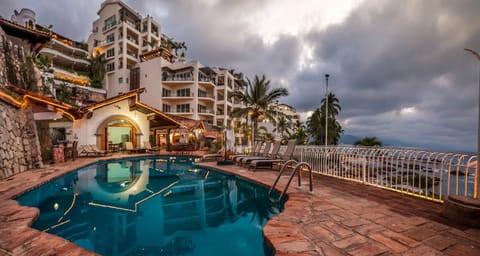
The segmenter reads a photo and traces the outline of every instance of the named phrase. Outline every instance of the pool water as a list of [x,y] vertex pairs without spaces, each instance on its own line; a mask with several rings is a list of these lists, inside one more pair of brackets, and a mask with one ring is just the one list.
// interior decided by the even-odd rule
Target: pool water
[[39,219],[33,224],[34,228],[62,237],[80,246],[104,255],[268,255],[272,252],[264,243],[262,229],[267,220],[282,210],[282,204],[274,203],[268,198],[268,189],[241,179],[235,176],[194,166],[194,158],[166,157],[108,161],[102,161],[70,173],[24,194],[16,199],[23,205],[38,207],[40,211]]

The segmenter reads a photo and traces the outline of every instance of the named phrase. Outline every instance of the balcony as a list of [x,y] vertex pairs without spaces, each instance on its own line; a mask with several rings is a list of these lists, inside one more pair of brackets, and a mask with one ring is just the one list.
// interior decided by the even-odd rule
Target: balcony
[[198,98],[199,100],[206,101],[214,102],[215,101],[215,97],[214,95],[202,94],[204,95],[200,94],[199,93]]
[[209,78],[199,77],[199,83],[204,85],[208,85],[213,87],[215,86],[215,82],[214,80]]
[[40,52],[41,53],[48,55],[54,63],[59,63],[66,66],[71,66],[75,68],[86,68],[90,63],[85,59],[79,58],[73,57],[75,56],[68,55],[54,49],[48,48],[42,48]]
[[186,110],[182,111],[172,110],[169,112],[165,112],[169,114],[180,115],[184,116],[185,115],[192,115],[194,113],[193,109],[189,110]]
[[212,118],[215,114],[213,110],[209,109],[199,109],[198,112],[199,115],[208,116],[212,116]]
[[138,46],[139,45],[138,40],[130,36],[127,36],[127,42],[129,42],[135,46]]
[[127,19],[126,19],[122,22],[125,24],[130,28],[133,29],[135,33],[139,33],[140,29],[140,25],[139,24],[137,25],[135,24],[131,21]]
[[233,106],[233,100],[231,99],[226,99],[224,98],[220,99],[220,97],[217,101],[217,105],[224,105],[225,103],[229,106]]
[[95,47],[104,48],[108,47],[109,46],[114,43],[114,40],[110,40],[106,39],[104,40],[96,41]]
[[165,99],[169,99],[173,100],[178,99],[193,99],[194,95],[192,92],[190,95],[184,94],[168,94],[168,95],[166,94],[162,95],[162,98]]
[[65,52],[67,54],[71,54],[77,57],[84,58],[88,57],[88,51],[82,48],[81,44],[77,43],[74,43],[70,41],[64,40],[52,39],[51,42],[51,48],[57,49],[57,50]]
[[194,82],[192,78],[190,77],[177,77],[169,76],[167,77],[162,77],[162,83],[167,84],[190,84]]
[[138,54],[134,52],[130,51],[127,51],[127,55],[132,58],[136,61],[138,58]]

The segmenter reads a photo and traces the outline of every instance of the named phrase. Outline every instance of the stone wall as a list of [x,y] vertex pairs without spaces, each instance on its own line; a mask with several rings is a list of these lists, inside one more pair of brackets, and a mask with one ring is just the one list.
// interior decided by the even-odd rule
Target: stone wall
[[42,166],[42,161],[40,153],[40,147],[38,143],[36,132],[35,122],[33,118],[33,114],[30,109],[19,108],[1,100],[0,101],[1,116],[0,121],[0,180],[7,178],[15,174],[34,168],[38,168]]
[[[7,100],[3,100],[0,96],[0,180],[7,178],[13,175],[33,168],[37,168],[42,166],[42,161],[40,153],[40,147],[38,142],[35,123],[32,112],[30,108],[21,108]],[[9,40],[2,29],[0,27],[0,90],[4,90],[9,83],[20,86],[25,89],[32,89],[36,79],[31,76],[32,61],[28,57],[28,50],[23,46]]]
[[6,35],[4,31],[0,28],[0,88],[5,88],[9,83],[16,86],[29,91],[38,92],[41,86],[41,80],[37,80],[36,76],[39,72],[35,65],[31,56],[29,47],[25,42]]

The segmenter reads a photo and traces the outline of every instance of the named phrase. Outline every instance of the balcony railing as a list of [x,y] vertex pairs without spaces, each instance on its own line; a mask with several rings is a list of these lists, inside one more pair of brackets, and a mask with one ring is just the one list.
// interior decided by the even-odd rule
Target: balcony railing
[[187,110],[172,110],[169,112],[166,113],[177,114],[189,114],[194,112],[194,110],[192,109],[188,110],[190,109],[185,109]]
[[138,56],[139,55],[134,52],[127,51],[127,54],[132,57],[136,59]]
[[215,96],[213,95],[203,93],[199,93],[198,96],[200,98],[216,99],[215,98]]
[[138,45],[138,40],[135,39],[129,36],[127,36],[127,40],[135,44],[136,45]]
[[441,202],[449,195],[459,195],[472,198],[478,197],[476,190],[479,172],[476,168],[477,157],[471,154],[425,151],[414,149],[405,149],[378,147],[369,148],[346,146],[297,146],[294,156],[298,161],[310,163],[313,171],[321,174],[354,181],[420,197],[430,200]]
[[205,114],[212,114],[213,116],[214,112],[214,111],[210,109],[198,109],[198,113]]
[[190,77],[178,77],[166,76],[168,77],[164,77],[163,76],[162,81],[192,81],[194,80]]
[[170,98],[177,97],[175,98],[181,97],[190,97],[188,98],[194,97],[194,94],[192,93],[189,94],[191,95],[185,94],[177,94],[171,93],[173,94],[165,94],[161,96],[164,97]]
[[199,77],[199,82],[203,82],[215,84],[215,81],[214,80],[209,78]]

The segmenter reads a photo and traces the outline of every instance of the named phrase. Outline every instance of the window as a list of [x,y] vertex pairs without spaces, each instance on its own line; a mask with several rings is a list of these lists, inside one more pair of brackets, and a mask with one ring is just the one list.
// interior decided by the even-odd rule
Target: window
[[162,91],[162,95],[163,97],[167,97],[171,96],[171,91],[167,89],[163,88]]
[[165,112],[171,112],[171,105],[163,104],[162,105],[162,111]]
[[207,113],[207,107],[203,105],[198,104],[198,113]]
[[126,78],[126,84],[129,84],[129,78]]
[[178,104],[180,105],[176,105],[176,112],[179,113],[189,113],[190,108],[190,104]]
[[177,92],[177,97],[190,97],[190,88],[186,88],[182,89],[178,89]]
[[115,39],[114,33],[110,33],[112,34],[107,35],[106,40],[107,44],[109,42],[113,42]]
[[105,19],[104,23],[104,27],[103,29],[104,31],[114,26],[115,24],[116,26],[116,19],[115,15],[114,15],[110,17],[106,19]]
[[118,84],[122,84],[123,82],[123,78],[121,77],[119,78],[118,79]]
[[114,71],[115,69],[115,63],[113,62],[109,63],[107,63],[106,66],[106,70],[107,72]]
[[111,57],[115,55],[115,49],[113,48],[111,48],[106,51],[106,55],[107,59],[109,57]]
[[198,97],[208,97],[207,94],[207,92],[205,91],[203,91],[199,89],[198,92]]

